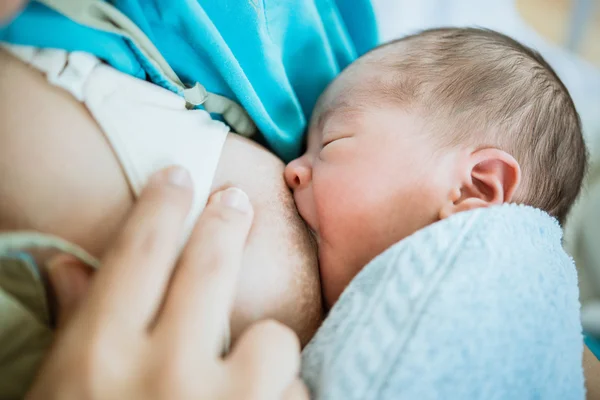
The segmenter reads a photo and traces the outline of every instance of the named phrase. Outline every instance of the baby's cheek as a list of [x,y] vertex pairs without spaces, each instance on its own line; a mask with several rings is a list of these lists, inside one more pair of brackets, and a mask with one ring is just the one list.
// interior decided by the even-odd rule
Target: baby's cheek
[[356,275],[375,257],[387,248],[390,244],[387,235],[386,221],[390,217],[381,214],[381,209],[375,206],[371,207],[368,201],[352,203],[353,200],[346,197],[346,203],[332,203],[328,209],[323,209],[323,216],[321,220],[321,232],[323,236],[319,248],[319,259],[323,290],[327,306],[331,307]]

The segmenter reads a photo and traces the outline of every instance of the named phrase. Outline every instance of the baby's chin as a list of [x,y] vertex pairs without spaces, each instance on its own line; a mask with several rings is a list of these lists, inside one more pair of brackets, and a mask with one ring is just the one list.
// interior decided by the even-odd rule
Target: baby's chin
[[352,248],[337,249],[329,246],[327,241],[322,240],[319,245],[319,266],[324,304],[327,311],[331,309],[339,299],[342,294],[356,276],[369,262],[372,257],[361,257],[361,254],[352,252]]
[[331,254],[324,247],[326,246],[319,246],[319,267],[321,282],[321,287],[323,298],[324,306],[327,312],[332,308],[339,298],[345,287],[342,277],[340,274],[344,270],[332,260]]

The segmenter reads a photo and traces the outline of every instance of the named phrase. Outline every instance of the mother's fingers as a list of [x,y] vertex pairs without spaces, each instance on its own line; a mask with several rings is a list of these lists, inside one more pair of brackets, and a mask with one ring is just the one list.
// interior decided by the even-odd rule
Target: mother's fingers
[[[247,237],[252,223],[253,211],[247,195],[238,188],[230,188],[213,195],[201,216],[184,251],[168,292],[166,301],[156,329],[156,334],[170,336],[173,346],[188,346],[189,357],[214,357],[222,351],[223,334],[227,328],[238,276]],[[189,348],[189,344],[194,344],[193,350]]]
[[[239,382],[247,398],[255,399],[288,397],[294,398],[292,394],[302,399],[302,392],[297,392],[303,388],[293,383],[297,378],[300,365],[300,345],[298,337],[291,329],[277,322],[268,320],[252,325],[240,338],[236,343],[234,349],[225,361],[233,373],[233,379]],[[290,389],[293,384],[296,388]]]
[[193,195],[191,178],[183,168],[171,167],[154,175],[134,205],[133,209],[120,234],[103,258],[102,265],[93,282],[85,306],[91,309],[85,310],[89,318],[111,320],[111,325],[123,332],[128,328],[145,329],[154,316],[161,303],[179,251],[182,238],[184,221],[189,211]]
[[86,294],[89,285],[92,278],[93,270],[78,259],[73,256],[65,254],[59,254],[51,259],[47,265],[48,273],[48,277],[52,287],[51,291],[54,295],[53,313],[57,328],[61,329],[66,325],[73,315]]

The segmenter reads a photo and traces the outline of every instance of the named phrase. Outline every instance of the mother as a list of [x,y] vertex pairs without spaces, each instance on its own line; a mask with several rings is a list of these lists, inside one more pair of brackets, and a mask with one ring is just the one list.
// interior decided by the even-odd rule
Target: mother
[[[182,4],[178,7],[158,1],[144,7],[126,2],[115,2],[119,8],[137,24],[153,42],[183,82],[189,85],[199,81],[210,91],[239,101],[256,123],[266,142],[284,159],[292,158],[299,150],[306,119],[318,95],[329,81],[359,53],[376,43],[372,11],[367,2],[342,2],[337,6],[331,2],[308,3],[299,1],[296,5],[239,4],[208,1],[201,5]],[[165,73],[136,50],[136,40],[124,39],[116,32],[104,33],[77,25],[37,4],[32,4],[0,37],[18,43],[92,52],[122,71],[154,82],[172,90],[179,90]],[[236,128],[235,118],[225,112],[223,117]],[[252,130],[241,123],[238,128],[240,132]],[[207,102],[206,106],[209,111],[219,111],[218,105],[211,110]],[[47,22],[52,30],[41,29]],[[311,62],[308,68],[305,64],[307,59]],[[34,22],[37,29],[31,29]]]

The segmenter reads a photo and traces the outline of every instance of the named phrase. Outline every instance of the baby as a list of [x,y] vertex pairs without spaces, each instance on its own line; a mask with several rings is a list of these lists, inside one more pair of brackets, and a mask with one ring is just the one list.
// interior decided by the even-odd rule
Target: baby
[[[313,247],[291,204],[290,193],[283,188],[282,171],[295,200],[298,211],[317,239],[321,284],[327,308],[331,308],[354,276],[375,256],[412,233],[457,212],[509,202],[525,203],[545,210],[563,222],[580,189],[586,163],[586,152],[576,111],[567,90],[549,66],[537,53],[498,33],[476,29],[442,29],[423,32],[380,47],[360,58],[340,75],[321,96],[311,120],[306,153],[283,168],[280,162],[257,146],[200,117],[202,132],[189,125],[155,130],[159,114],[168,109],[167,119],[185,120],[190,114],[174,93],[99,66],[86,88],[116,86],[108,101],[85,102],[93,120],[82,105],[67,92],[47,84],[39,72],[4,54],[4,64],[11,79],[0,80],[0,99],[3,91],[15,107],[28,105],[0,116],[6,125],[2,146],[0,230],[35,230],[51,233],[77,244],[99,258],[131,206],[136,191],[151,166],[163,159],[162,149],[178,141],[188,160],[213,157],[212,173],[199,167],[191,173],[209,191],[232,184],[247,190],[257,213],[246,254],[232,324],[233,337],[253,320],[272,316],[291,326],[306,344],[317,327],[321,316]],[[118,147],[138,134],[142,130],[141,150]],[[222,135],[218,144],[185,142],[189,140],[212,140],[210,135]],[[31,170],[31,162],[21,154],[33,154],[40,169]],[[31,109],[39,110],[36,122],[23,118]],[[131,173],[127,167],[134,161],[146,166]],[[189,136],[177,136],[187,129],[191,132]]]
[[486,29],[432,29],[382,46],[362,57],[345,70],[322,95],[311,119],[306,154],[288,164],[285,170],[286,183],[293,191],[298,210],[317,238],[322,288],[327,306],[331,307],[355,275],[372,259],[388,247],[418,230],[459,212],[505,203],[522,203],[543,209],[563,223],[580,190],[586,167],[586,151],[579,118],[569,93],[556,74],[538,53],[501,34]]

